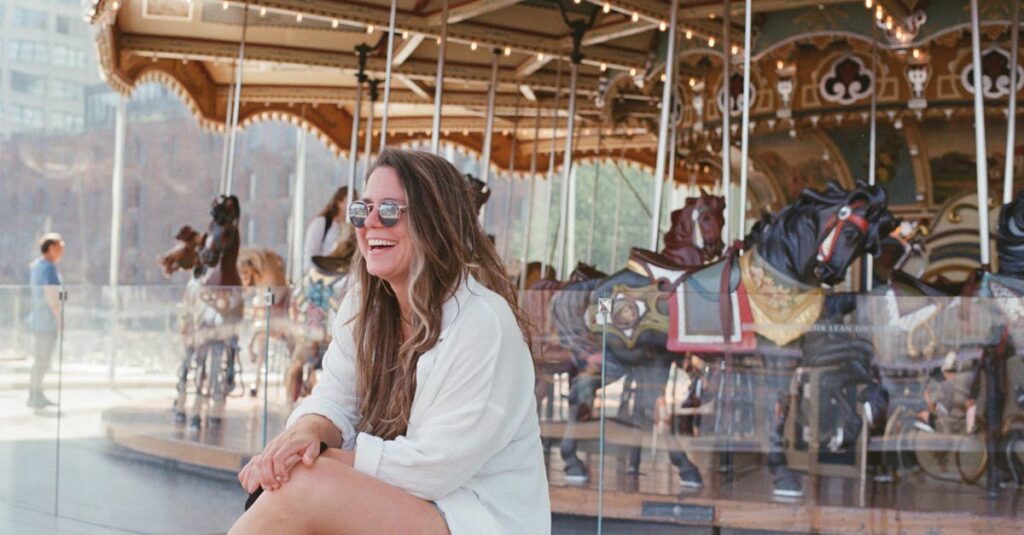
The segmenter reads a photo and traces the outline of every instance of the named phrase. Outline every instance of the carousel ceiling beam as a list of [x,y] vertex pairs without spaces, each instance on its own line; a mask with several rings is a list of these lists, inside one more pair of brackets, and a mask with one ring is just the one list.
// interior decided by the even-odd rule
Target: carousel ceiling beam
[[[582,41],[582,46],[587,47],[646,32],[658,28],[658,24],[650,21],[645,21],[633,22],[631,19],[626,21],[610,24],[603,26],[599,26],[587,31]],[[572,47],[572,36],[567,36],[562,39],[564,45],[568,47]]]
[[555,58],[551,55],[546,54],[542,55],[534,55],[516,67],[514,72],[517,78],[524,78],[532,75],[549,63]]
[[395,77],[415,94],[424,100],[432,100],[433,96],[426,91],[426,89],[421,86],[415,81],[405,75],[399,74]]
[[519,87],[521,93],[528,101],[535,102],[537,101],[537,98],[531,87],[527,84],[520,84]]
[[[119,41],[121,52],[135,54],[145,57],[159,57],[219,60],[234,58],[237,54],[237,43],[178,37],[162,37],[126,33],[121,35]],[[358,57],[349,53],[340,54],[336,51],[319,50],[250,43],[246,45],[246,62],[267,62],[325,67],[356,71],[358,67]],[[445,69],[445,78],[450,81],[460,82],[489,82],[491,69],[483,65],[471,65],[448,63]],[[436,63],[432,60],[410,59],[394,70],[394,75],[403,74],[414,80],[433,82],[436,72]],[[548,73],[536,73],[528,79],[533,89],[556,90],[556,75]],[[372,57],[366,64],[367,75],[383,76],[386,70],[385,59]],[[580,92],[591,95],[596,92],[598,81],[596,76],[580,76]],[[512,70],[500,70],[498,80],[501,85],[517,85],[523,82],[522,77],[517,77]]]
[[[454,24],[508,7],[518,4],[521,0],[472,0],[463,3],[460,5],[449,8],[448,20],[449,24]],[[435,14],[428,17],[427,20],[430,25],[440,27],[443,17],[440,11]]]
[[[468,43],[477,42],[482,49],[511,47],[515,52],[554,54],[568,60],[572,49],[562,44],[562,36],[548,36],[526,33],[515,29],[471,22],[448,25],[448,42]],[[261,7],[303,13],[324,18],[375,26],[379,28],[387,27],[389,23],[389,11],[382,6],[323,0],[248,0],[248,5],[256,9]],[[585,62],[596,66],[604,62],[609,66],[626,68],[643,66],[647,52],[613,47],[592,46],[587,48]],[[406,31],[439,38],[440,24],[432,25],[429,18],[405,11],[396,14],[396,31]],[[501,0],[491,0],[488,4],[497,3]]]
[[[307,103],[327,105],[352,104],[357,96],[355,88],[249,85],[243,85],[240,97],[243,102],[254,103]],[[481,108],[486,105],[487,95],[482,93],[445,90],[445,106],[460,106],[470,108]],[[524,97],[514,93],[498,93],[496,97],[496,109],[502,114],[513,115],[517,101]],[[397,103],[422,104],[422,97],[413,91],[406,91],[395,89],[392,95],[392,101]],[[578,107],[579,112],[591,114],[599,111],[591,100],[580,100]],[[532,106],[538,106],[547,112],[555,109],[553,98],[538,98]],[[218,98],[227,98],[227,86],[217,86]]]
[[398,50],[394,53],[393,64],[395,66],[400,66],[407,61],[424,40],[426,36],[419,34],[413,34],[401,44]]
[[[669,7],[662,0],[615,0],[610,4],[615,11],[627,15],[638,14],[641,19],[639,23],[650,22],[659,26],[663,23],[667,24]],[[705,28],[692,28],[698,36],[705,38],[713,37],[717,40],[721,40],[721,33],[719,29]],[[722,13],[721,1],[708,2],[712,7],[717,6],[717,14]],[[680,16],[685,14],[689,17],[694,8],[686,7],[681,9]],[[606,0],[587,0],[590,4],[604,6]],[[680,24],[677,33],[684,33],[688,25]]]
[[[769,12],[809,7],[816,7],[859,2],[863,4],[862,0],[758,0],[752,3],[752,13]],[[722,15],[723,10],[721,1],[709,1],[697,6],[687,6],[681,9],[679,14],[684,24],[689,24],[691,19],[700,18],[706,19],[711,15],[718,17]],[[740,1],[733,1],[731,7],[732,15],[744,15],[744,3]],[[889,3],[898,3],[899,0],[887,0]],[[630,3],[635,0],[619,3]],[[886,0],[878,0],[885,3]]]

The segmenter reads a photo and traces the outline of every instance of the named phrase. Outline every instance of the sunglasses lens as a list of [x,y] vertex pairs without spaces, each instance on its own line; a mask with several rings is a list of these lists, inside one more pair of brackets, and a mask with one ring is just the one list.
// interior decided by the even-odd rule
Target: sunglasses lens
[[348,210],[348,215],[351,222],[356,228],[362,228],[364,225],[369,213],[369,210],[366,204],[361,202],[355,202],[350,204]]
[[378,206],[379,214],[382,224],[387,227],[394,226],[398,222],[400,215],[400,208],[398,204],[389,201],[385,201]]

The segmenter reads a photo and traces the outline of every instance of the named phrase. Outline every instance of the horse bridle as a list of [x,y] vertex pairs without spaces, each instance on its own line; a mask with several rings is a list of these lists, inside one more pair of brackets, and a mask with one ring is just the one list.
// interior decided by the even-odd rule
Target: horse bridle
[[819,244],[817,258],[820,263],[825,263],[830,261],[835,251],[835,242],[846,224],[850,224],[855,226],[862,234],[866,235],[869,227],[868,221],[863,217],[853,212],[867,204],[863,201],[858,201],[852,204],[847,204],[840,207],[838,211],[830,217],[826,225],[826,235]]

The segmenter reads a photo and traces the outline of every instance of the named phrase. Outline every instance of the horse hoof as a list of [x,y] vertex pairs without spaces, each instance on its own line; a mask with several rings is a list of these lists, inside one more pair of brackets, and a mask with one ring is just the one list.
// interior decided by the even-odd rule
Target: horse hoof
[[201,420],[198,415],[192,417],[190,421],[190,425],[189,426],[191,430],[198,431],[201,427]]
[[680,478],[679,484],[682,488],[689,489],[698,489],[704,486],[703,480],[698,470],[691,465],[690,470],[680,470],[679,474]]
[[175,424],[176,424],[180,425],[185,423],[186,421],[186,414],[183,412],[174,412],[174,416],[173,416]]
[[256,398],[258,392],[256,388],[254,387],[252,388],[250,388],[249,393],[250,397]]
[[567,484],[574,485],[582,485],[586,484],[589,479],[587,475],[567,475],[563,478]]
[[803,496],[802,486],[796,476],[792,473],[789,473],[776,479],[774,483],[773,495],[784,498],[798,498]]
[[584,464],[578,460],[573,461],[565,466],[565,480],[567,484],[578,485],[585,484],[589,478],[588,472]]
[[220,417],[209,417],[208,420],[208,424],[211,426],[219,426],[222,424],[222,420],[224,420]]

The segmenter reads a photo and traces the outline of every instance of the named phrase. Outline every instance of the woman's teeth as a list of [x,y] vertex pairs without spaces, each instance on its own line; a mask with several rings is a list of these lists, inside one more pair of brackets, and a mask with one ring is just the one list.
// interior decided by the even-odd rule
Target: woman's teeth
[[394,246],[398,243],[390,240],[374,239],[368,240],[368,245],[372,248],[390,247]]

